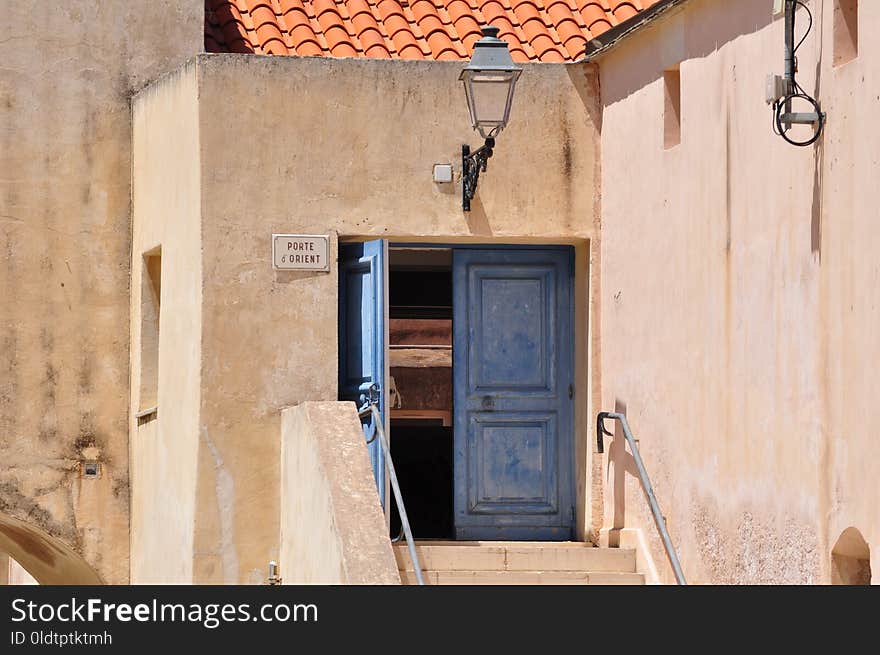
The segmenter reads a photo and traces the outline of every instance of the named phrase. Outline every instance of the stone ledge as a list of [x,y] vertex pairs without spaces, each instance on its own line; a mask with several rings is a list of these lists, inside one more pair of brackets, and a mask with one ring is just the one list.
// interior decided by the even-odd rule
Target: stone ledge
[[400,579],[373,477],[366,444],[354,404],[349,402],[306,402],[282,411],[281,553],[280,558],[280,574],[285,584],[400,584]]

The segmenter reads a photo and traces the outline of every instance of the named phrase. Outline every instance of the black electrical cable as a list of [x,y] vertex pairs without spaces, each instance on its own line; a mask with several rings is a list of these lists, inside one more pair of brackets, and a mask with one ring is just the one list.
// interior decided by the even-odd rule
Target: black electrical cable
[[[777,106],[775,116],[775,132],[787,142],[792,145],[803,147],[811,145],[817,141],[821,135],[824,128],[825,116],[821,111],[819,103],[812,97],[804,93],[799,92],[788,96],[781,102]],[[805,100],[811,104],[819,118],[816,130],[810,138],[804,141],[797,141],[789,137],[783,127],[782,116],[784,112],[786,103],[796,99],[800,99]]]
[[[792,51],[792,55],[794,62],[793,85],[798,92],[804,95],[808,95],[805,91],[794,78],[798,69],[797,53],[799,49],[803,44],[813,28],[813,17],[809,7],[800,0],[792,0],[796,5],[800,5],[806,11],[809,21],[807,29],[801,39]],[[792,18],[792,24],[793,34],[796,30],[796,11]]]
[[795,56],[798,50],[804,42],[811,31],[813,26],[813,19],[812,14],[808,6],[804,4],[801,0],[794,0],[794,2],[804,8],[807,13],[809,19],[809,23],[806,31],[799,43],[794,48],[792,54]]
[[[792,0],[793,4],[798,5],[806,11],[809,21],[806,31],[801,39],[791,52],[794,60],[794,70],[791,81],[793,93],[789,93],[775,104],[774,132],[783,138],[789,144],[800,147],[805,147],[813,144],[819,139],[823,131],[825,123],[825,117],[817,100],[810,96],[796,80],[797,62],[797,52],[813,29],[813,16],[808,6],[801,0]],[[816,129],[812,137],[804,141],[797,141],[786,135],[790,127],[784,128],[782,118],[786,107],[790,107],[792,100],[804,100],[810,103],[818,117]],[[796,23],[796,5],[792,18],[792,31],[795,31]]]

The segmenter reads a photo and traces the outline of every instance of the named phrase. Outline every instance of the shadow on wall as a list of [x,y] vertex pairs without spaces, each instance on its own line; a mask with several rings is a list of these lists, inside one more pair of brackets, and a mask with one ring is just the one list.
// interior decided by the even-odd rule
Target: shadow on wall
[[0,514],[0,552],[6,553],[17,562],[40,584],[59,585],[99,585],[104,583],[96,572],[86,563],[84,559],[61,541],[29,523]]
[[600,133],[602,128],[602,116],[601,93],[599,78],[599,69],[597,64],[585,64],[581,66],[568,66],[567,71],[574,87],[588,115],[593,126]]
[[[683,21],[682,49],[679,54],[690,60],[704,57],[720,49],[725,44],[739,37],[760,31],[774,20],[771,11],[772,3],[767,0],[737,0],[736,11],[732,12],[721,3],[701,3],[692,8],[685,6],[683,17],[673,15],[661,21]],[[623,68],[607,86],[603,78],[603,105],[608,106],[626,97],[662,77],[665,69],[680,63],[680,58],[668,61],[663,60],[663,54],[653,49],[643,48],[629,51],[636,56],[630,58],[629,65]],[[782,54],[776,65],[782,66]],[[783,47],[780,42],[780,54]]]
[[[614,547],[619,547],[620,531],[626,527],[626,479],[628,475],[638,480],[644,493],[644,488],[641,484],[634,457],[628,452],[624,432],[620,421],[615,421],[614,434],[608,453],[606,477],[613,471],[613,477],[611,485],[613,490],[613,506],[612,529],[609,533],[609,546]],[[626,415],[626,403],[616,398],[614,412]]]
[[831,553],[832,567],[832,585],[871,585],[870,549],[859,530],[853,527],[848,527],[839,537]]

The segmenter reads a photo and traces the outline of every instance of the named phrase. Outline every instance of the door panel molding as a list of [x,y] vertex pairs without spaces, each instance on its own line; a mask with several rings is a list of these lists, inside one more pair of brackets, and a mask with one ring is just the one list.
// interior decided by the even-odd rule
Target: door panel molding
[[[558,458],[556,439],[547,437],[558,431],[555,414],[546,413],[530,415],[487,412],[471,414],[467,439],[469,471],[468,489],[469,493],[468,504],[469,513],[509,515],[511,505],[531,514],[556,514],[559,508],[559,492],[555,465],[545,466]],[[503,457],[516,458],[518,466],[514,476],[503,476],[493,469]],[[506,524],[528,524],[532,517],[513,516],[506,519]],[[505,453],[494,453],[495,449],[504,449]],[[492,432],[500,433],[496,440]]]

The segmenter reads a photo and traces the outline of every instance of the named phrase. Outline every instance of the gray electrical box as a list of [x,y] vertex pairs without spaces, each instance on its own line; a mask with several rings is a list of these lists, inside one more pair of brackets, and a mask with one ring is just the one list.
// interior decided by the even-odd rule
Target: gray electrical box
[[770,106],[788,94],[788,85],[786,81],[782,76],[772,74],[767,76],[766,87],[766,103]]

